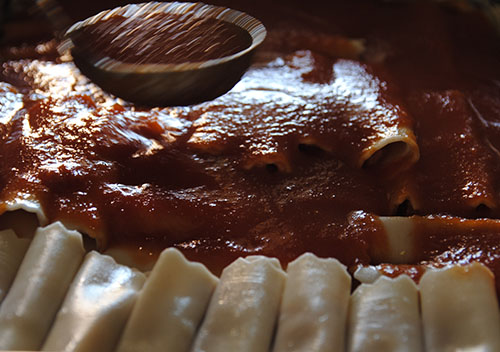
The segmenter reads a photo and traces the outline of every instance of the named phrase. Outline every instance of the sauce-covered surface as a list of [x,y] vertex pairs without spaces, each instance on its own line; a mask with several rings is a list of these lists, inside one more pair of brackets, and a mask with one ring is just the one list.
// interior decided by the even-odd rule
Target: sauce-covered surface
[[[405,273],[418,282],[428,267],[440,268],[458,264],[463,265],[477,261],[487,265],[496,277],[496,284],[497,292],[500,292],[500,252],[498,248],[500,236],[500,221],[496,219],[469,219],[445,215],[413,216],[404,218],[386,217],[381,221],[380,217],[361,211],[350,214],[349,226],[346,230],[345,235],[350,237],[362,235],[369,243],[367,247],[373,264],[384,276],[396,277]],[[408,226],[398,227],[398,237],[408,239],[407,245],[410,253],[404,263],[398,260],[392,261],[383,259],[399,254],[390,249],[386,236],[387,226],[393,223],[402,221]]]
[[[49,221],[59,220],[96,238],[101,249],[126,246],[147,257],[170,245],[181,249],[191,259],[201,260],[216,272],[240,255],[261,254],[278,257],[285,264],[307,250],[322,256],[336,257],[349,266],[371,263],[367,237],[375,229],[371,223],[352,225],[349,214],[358,210],[377,215],[419,215],[442,214],[451,216],[500,218],[500,164],[498,130],[500,60],[500,41],[485,19],[472,8],[470,12],[426,2],[400,4],[357,1],[335,3],[306,9],[259,7],[241,9],[261,19],[270,31],[250,70],[230,92],[212,101],[188,107],[144,109],[118,101],[91,83],[69,62],[60,57],[53,61],[22,54],[15,48],[4,48],[0,77],[0,200],[6,203],[25,198],[38,200]],[[480,252],[499,253],[495,224],[484,246],[466,245],[475,230],[447,236],[477,254],[466,257],[489,263]],[[436,251],[458,253],[462,249],[443,240]]]
[[184,14],[156,13],[147,16],[143,14],[127,17],[116,15],[110,17],[85,26],[72,35],[74,43],[89,56],[97,58],[109,57],[122,62],[134,64],[174,64],[205,61],[221,58],[235,54],[249,47],[252,43],[252,38],[248,32],[234,24],[210,17],[199,17],[194,13],[188,12]]

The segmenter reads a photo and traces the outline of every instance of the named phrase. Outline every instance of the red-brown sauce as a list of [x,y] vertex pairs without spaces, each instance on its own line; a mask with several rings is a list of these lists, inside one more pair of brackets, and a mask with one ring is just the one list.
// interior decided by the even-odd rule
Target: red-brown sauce
[[84,27],[71,36],[80,50],[93,57],[98,58],[108,57],[122,62],[134,64],[174,64],[196,62],[217,59],[235,54],[249,47],[252,43],[252,39],[249,33],[240,27],[232,23],[210,17],[198,17],[193,13],[189,12],[182,15],[176,14],[160,13],[147,16],[142,15],[127,17],[115,15]]
[[[269,29],[269,36],[250,71],[229,93],[213,101],[189,107],[147,110],[122,104],[87,81],[71,63],[27,60],[6,49],[0,73],[0,154],[0,197],[4,202],[28,194],[37,198],[50,221],[60,220],[96,238],[101,249],[123,245],[148,258],[168,246],[180,247],[189,258],[202,261],[216,272],[239,255],[262,254],[277,257],[285,264],[305,251],[337,258],[349,266],[371,263],[368,235],[379,231],[368,219],[363,227],[348,222],[353,210],[379,215],[443,214],[473,218],[481,217],[500,218],[500,178],[497,131],[500,94],[495,82],[500,80],[500,42],[482,16],[474,11],[467,13],[426,2],[403,4],[341,1],[304,9],[288,6],[284,12],[273,11],[272,6],[249,8]],[[487,236],[478,236],[473,227],[461,234],[443,232],[442,242],[431,240],[420,248],[424,256],[415,264],[482,261],[498,271],[490,259],[500,254],[494,225]],[[367,156],[368,148],[388,136],[405,136],[393,149],[403,149],[413,140],[419,146],[416,158],[402,158],[407,167],[380,162],[379,154]],[[363,38],[365,48],[359,56],[348,38]],[[291,25],[296,31],[289,42],[278,40]],[[478,254],[460,257],[464,248]],[[322,46],[339,50],[321,50]]]
[[[414,240],[414,247],[415,258],[410,262],[403,264],[396,264],[372,262],[380,272],[387,276],[396,277],[402,274],[410,275],[417,283],[428,267],[440,268],[456,264],[464,265],[473,262],[480,262],[488,266],[495,276],[497,292],[500,292],[500,253],[499,249],[500,237],[500,225],[497,220],[489,219],[473,220],[454,217],[442,216],[419,217],[415,216],[410,218],[412,223],[412,231],[411,236]],[[377,221],[373,215],[362,213],[357,215],[355,222],[358,227],[363,226],[363,232],[372,241],[378,241],[380,237],[384,238],[384,229]],[[371,246],[383,251],[387,249],[379,241]],[[359,217],[372,220],[360,222]],[[349,236],[353,233],[351,229]]]

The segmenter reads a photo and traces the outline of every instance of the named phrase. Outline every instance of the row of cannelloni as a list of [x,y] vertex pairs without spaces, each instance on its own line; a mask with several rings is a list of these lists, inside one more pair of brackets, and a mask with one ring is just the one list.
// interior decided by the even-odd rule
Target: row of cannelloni
[[0,304],[0,349],[15,350],[100,351],[243,351],[281,352],[304,351],[451,351],[465,349],[493,351],[500,349],[500,316],[493,275],[484,265],[475,263],[425,271],[418,284],[407,275],[395,277],[380,276],[369,283],[361,283],[352,291],[351,274],[337,259],[325,259],[306,253],[290,263],[285,272],[276,259],[260,256],[241,257],[225,268],[220,278],[215,277],[201,264],[188,261],[177,249],[165,249],[150,273],[145,274],[115,262],[111,257],[92,251],[85,254],[80,234],[56,223],[37,230],[25,254],[27,239],[17,238],[12,231],[0,232],[1,274],[1,291],[4,297]]

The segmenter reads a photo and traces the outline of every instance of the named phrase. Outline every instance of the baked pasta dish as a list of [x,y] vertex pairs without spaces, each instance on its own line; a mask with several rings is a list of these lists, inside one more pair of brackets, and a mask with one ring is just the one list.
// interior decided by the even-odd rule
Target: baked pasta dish
[[215,99],[194,105],[167,107],[138,106],[108,94],[81,73],[68,54],[57,53],[58,39],[30,41],[14,34],[16,17],[6,21],[0,55],[0,255],[0,284],[0,349],[99,350],[135,351],[165,349],[176,351],[305,351],[343,350],[356,351],[451,351],[463,349],[494,351],[500,349],[500,317],[496,294],[500,285],[500,37],[486,14],[467,2],[358,1],[324,3],[220,3],[248,13],[264,22],[268,36],[254,56],[252,66],[230,91]]

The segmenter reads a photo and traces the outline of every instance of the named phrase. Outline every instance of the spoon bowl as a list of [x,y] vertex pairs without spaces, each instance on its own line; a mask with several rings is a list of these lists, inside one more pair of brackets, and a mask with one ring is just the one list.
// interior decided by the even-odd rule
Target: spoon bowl
[[[255,49],[262,43],[266,35],[266,30],[261,22],[245,13],[231,9],[198,3],[185,3],[177,2],[167,3],[149,2],[151,3],[133,4],[105,11],[75,24],[67,30],[60,51],[70,51],[75,63],[84,74],[103,89],[125,100],[142,105],[157,106],[189,105],[213,99],[230,90],[240,79],[249,66]],[[251,44],[244,49],[231,55],[219,58],[196,62],[174,63],[128,63],[104,55],[100,56],[92,55],[78,44],[78,37],[84,28],[109,19],[115,16],[121,16],[130,19],[160,14],[180,16],[188,14],[194,18],[211,18],[233,24],[247,32],[251,38]]]

